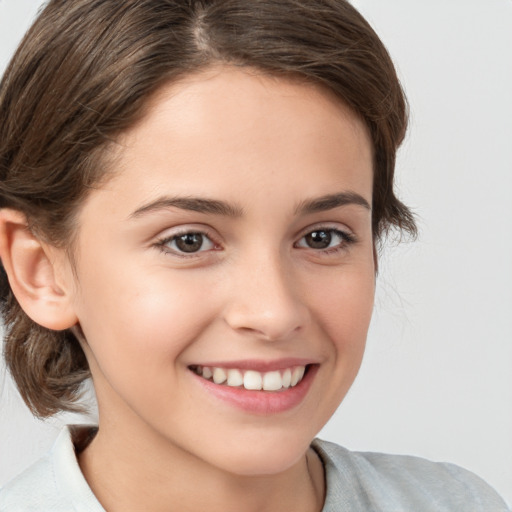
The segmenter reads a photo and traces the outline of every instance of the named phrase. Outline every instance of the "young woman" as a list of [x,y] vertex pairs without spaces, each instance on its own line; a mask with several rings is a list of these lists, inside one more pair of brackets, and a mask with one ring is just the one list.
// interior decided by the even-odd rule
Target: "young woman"
[[98,427],[64,429],[50,453],[0,491],[0,510],[83,511],[238,511],[507,510],[501,499],[481,479],[455,466],[406,457],[355,453],[313,438],[341,403],[359,370],[372,309],[377,262],[376,247],[388,230],[396,228],[415,234],[414,219],[393,193],[394,156],[407,127],[405,100],[387,52],[371,28],[347,2],[340,0],[51,0],[28,33],[4,76],[0,91],[0,254],[2,258],[6,361],[26,403],[39,418],[76,408],[82,382],[92,376],[99,409]]

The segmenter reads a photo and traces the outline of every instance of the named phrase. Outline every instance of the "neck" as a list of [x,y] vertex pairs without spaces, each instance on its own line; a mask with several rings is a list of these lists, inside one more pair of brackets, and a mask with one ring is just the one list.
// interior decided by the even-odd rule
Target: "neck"
[[210,512],[239,512],[242,507],[247,512],[271,512],[284,510],[319,512],[322,508],[324,497],[324,479],[322,463],[312,448],[291,467],[277,474],[251,476],[239,475],[211,465],[165,439],[135,431],[132,424],[129,432],[121,425],[110,425],[101,424],[98,433],[90,445],[79,454],[79,463],[85,477],[94,493],[107,512],[151,510],[155,512],[167,512],[173,510],[188,512],[204,511],[206,507]]

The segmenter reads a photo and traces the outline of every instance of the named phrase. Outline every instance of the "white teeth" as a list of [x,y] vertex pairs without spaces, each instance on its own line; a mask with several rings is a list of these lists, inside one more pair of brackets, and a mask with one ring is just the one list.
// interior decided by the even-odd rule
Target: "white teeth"
[[302,378],[304,374],[305,368],[303,367],[295,367],[292,373],[291,380],[291,385],[292,387],[296,385]]
[[214,368],[213,373],[213,380],[215,384],[220,384],[224,383],[227,379],[227,376],[225,370],[221,368]]
[[227,385],[232,387],[236,387],[240,386],[244,383],[244,379],[243,375],[240,370],[234,369],[230,369],[227,373]]
[[280,389],[283,387],[282,383],[282,379],[281,375],[279,371],[271,371],[273,372],[268,372],[264,374],[263,379],[263,389],[267,391],[275,391]]
[[291,377],[292,373],[290,369],[286,369],[282,377],[282,384],[284,388],[289,388],[291,384]]
[[262,390],[262,375],[258,372],[249,370],[245,372],[243,382],[244,388],[248,390]]
[[251,370],[229,369],[218,367],[206,367],[197,366],[192,368],[194,372],[206,379],[212,381],[216,384],[225,385],[232,387],[243,387],[248,390],[278,391],[282,389],[286,389],[296,386],[302,379],[305,373],[305,366],[299,366],[282,370],[271,371],[262,373],[257,371]]

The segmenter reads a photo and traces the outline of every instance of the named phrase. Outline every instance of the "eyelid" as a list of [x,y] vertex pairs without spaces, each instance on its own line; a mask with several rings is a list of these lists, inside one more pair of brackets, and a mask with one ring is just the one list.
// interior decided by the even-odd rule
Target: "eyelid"
[[[340,226],[339,224],[333,225],[330,223],[324,223],[322,224],[312,225],[301,231],[301,233],[294,244],[294,246],[300,249],[308,249],[317,253],[330,253],[346,249],[351,245],[359,241],[353,231],[344,225]],[[298,246],[298,243],[308,235],[316,231],[326,231],[334,233],[341,237],[343,239],[341,243],[334,247],[329,247],[321,249],[317,249],[309,247]]]
[[[213,230],[209,227],[204,225],[191,224],[189,225],[181,225],[165,230],[159,235],[157,235],[155,240],[152,245],[160,250],[164,253],[173,255],[182,258],[191,258],[203,256],[207,253],[221,249],[223,244],[219,240],[221,237]],[[332,222],[325,222],[311,225],[301,230],[297,236],[293,245],[297,248],[304,249],[309,249],[317,253],[327,253],[347,249],[349,245],[357,242],[357,238],[351,229],[344,225]],[[199,234],[207,238],[212,243],[214,247],[210,249],[188,253],[174,250],[166,245],[178,237],[186,234]],[[337,234],[343,239],[338,246],[319,249],[298,246],[299,241],[312,232],[321,230],[332,232]]]
[[336,231],[341,233],[348,237],[355,238],[355,234],[353,230],[349,228],[346,224],[343,224],[335,222],[328,222],[320,222],[313,224],[309,225],[298,232],[297,239],[299,239],[310,233],[314,231],[319,231],[323,230],[330,231]]
[[[200,226],[191,224],[193,225],[182,225],[166,230],[156,237],[155,241],[152,245],[166,254],[174,255],[181,258],[194,258],[214,250],[218,250],[221,244],[218,240],[219,236],[212,234],[212,230],[207,227],[202,225]],[[166,245],[178,237],[187,234],[199,234],[205,237],[215,246],[211,249],[188,253],[175,250]]]

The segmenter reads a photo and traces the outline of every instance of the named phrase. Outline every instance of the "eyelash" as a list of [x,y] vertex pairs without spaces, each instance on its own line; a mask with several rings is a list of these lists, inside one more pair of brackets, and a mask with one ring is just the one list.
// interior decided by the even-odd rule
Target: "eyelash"
[[332,238],[333,235],[340,238],[341,240],[339,244],[333,247],[328,247],[323,249],[319,248],[315,251],[321,252],[325,254],[334,254],[347,249],[351,245],[357,242],[356,237],[352,234],[342,230],[336,228],[321,226],[311,229],[300,238],[299,241],[294,244],[295,247],[316,250],[311,247],[299,247],[298,245],[301,240],[305,239],[308,235],[312,235],[314,233],[329,233]]
[[[356,237],[352,234],[342,230],[330,227],[321,227],[312,229],[302,235],[299,240],[293,246],[301,249],[310,249],[316,252],[326,254],[333,254],[347,249],[351,245],[357,242]],[[181,251],[169,248],[169,244],[174,242],[181,237],[187,235],[198,235],[204,238],[201,247],[204,243],[204,239],[208,240],[213,246],[213,251],[218,245],[213,239],[211,235],[205,231],[197,230],[184,230],[169,236],[167,236],[156,241],[155,246],[166,254],[171,254],[183,258],[191,258],[196,257],[203,252],[209,252],[209,250],[200,250],[188,253]],[[299,247],[299,242],[309,235],[322,232],[339,237],[342,241],[335,247],[320,248],[316,249],[312,247]]]
[[190,229],[173,234],[173,235],[164,237],[156,241],[155,246],[165,254],[171,254],[171,255],[183,258],[191,258],[196,257],[204,251],[197,251],[188,253],[170,248],[169,244],[176,241],[180,237],[187,235],[198,235],[211,242],[214,248],[218,246],[211,235],[205,231]]

